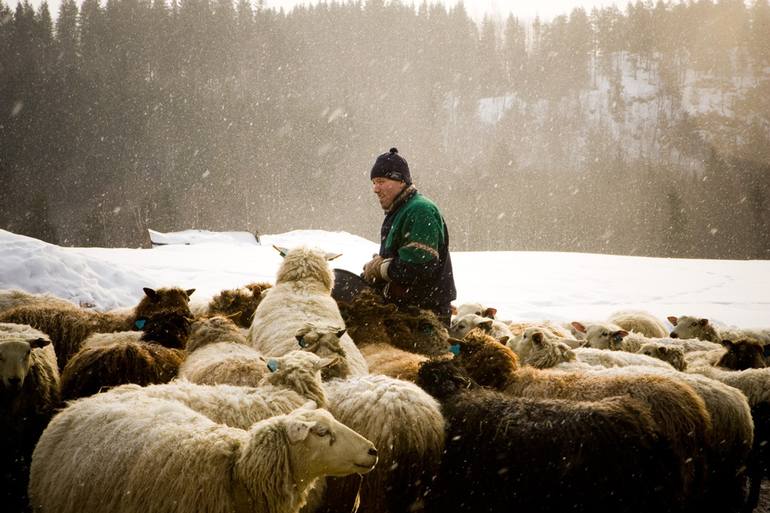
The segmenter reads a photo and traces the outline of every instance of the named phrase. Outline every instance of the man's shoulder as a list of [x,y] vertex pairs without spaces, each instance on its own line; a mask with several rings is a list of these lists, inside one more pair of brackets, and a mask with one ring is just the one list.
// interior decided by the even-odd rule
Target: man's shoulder
[[405,205],[406,209],[413,210],[426,210],[435,211],[436,213],[440,213],[438,207],[432,200],[425,196],[420,193],[416,193]]

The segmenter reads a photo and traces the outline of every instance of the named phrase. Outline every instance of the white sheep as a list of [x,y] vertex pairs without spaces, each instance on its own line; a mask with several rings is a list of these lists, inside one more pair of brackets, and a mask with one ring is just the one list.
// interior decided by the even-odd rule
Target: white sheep
[[526,326],[522,326],[523,329],[514,331],[514,337],[507,341],[505,345],[514,351],[523,362],[529,360],[530,354],[535,348],[535,339],[539,337],[542,339],[559,342],[572,349],[582,346],[585,342],[576,339],[570,335],[564,330],[557,327],[551,323],[547,322],[543,323],[536,323]]
[[507,323],[473,313],[467,313],[469,314],[459,315],[454,318],[450,324],[449,333],[451,337],[461,339],[472,329],[477,328],[481,328],[501,343],[505,344],[514,337]]
[[239,428],[246,429],[255,422],[275,415],[287,413],[310,401],[321,407],[325,407],[327,403],[325,391],[322,386],[320,373],[323,368],[334,363],[332,359],[323,359],[311,353],[303,351],[294,351],[282,357],[274,357],[267,360],[264,364],[267,370],[258,387],[238,386],[226,384],[206,385],[192,383],[184,379],[180,379],[164,384],[146,386],[126,385],[114,388],[102,394],[108,394],[118,400],[129,399],[135,396],[145,396],[178,401],[216,422]]
[[765,346],[770,344],[770,329],[748,329],[730,328],[722,326],[708,319],[689,316],[679,316],[681,317],[670,316],[668,319],[674,327],[670,334],[672,338],[695,338],[720,344],[722,340],[729,340],[733,342],[743,339],[753,339]]
[[479,303],[464,303],[456,308],[453,317],[461,317],[468,314],[473,314],[493,319],[496,319],[497,309],[490,307],[485,307]]
[[32,508],[42,513],[149,513],[153,512],[182,513],[201,511],[212,513],[252,512],[265,513],[297,513],[305,503],[309,491],[320,476],[340,476],[371,471],[377,460],[377,451],[372,443],[335,419],[325,410],[300,408],[289,414],[271,417],[244,430],[220,424],[176,401],[140,396],[115,400],[104,393],[74,402],[55,417],[41,437],[33,455],[29,491]]
[[59,404],[60,392],[60,380],[55,353],[48,336],[28,326],[9,323],[0,323],[0,474],[3,478],[3,508],[9,511],[22,511],[26,509],[26,498],[29,463],[35,443]]
[[[363,482],[361,490],[361,505],[367,513],[410,511],[420,504],[423,496],[438,468],[444,445],[444,420],[438,402],[415,384],[381,375],[368,375],[324,382],[329,410],[336,418],[372,441],[380,452],[380,464]],[[358,478],[326,479],[325,511],[348,511],[359,486]]]
[[577,322],[573,322],[576,328],[585,334],[586,345],[599,349],[605,349],[620,350],[635,353],[639,351],[644,344],[654,342],[682,347],[685,352],[721,349],[722,345],[692,338],[688,339],[664,337],[660,338],[648,337],[642,334],[628,331],[616,325],[609,323],[594,323],[587,326]]
[[656,367],[667,369],[672,369],[672,366],[668,363],[653,357],[643,354],[631,353],[623,351],[610,351],[588,347],[579,348],[573,349],[577,362],[581,362],[589,365],[608,368],[617,367],[635,366]]
[[660,320],[648,312],[642,311],[623,311],[616,312],[609,316],[607,322],[618,326],[628,331],[639,333],[648,337],[657,338],[667,337],[669,332],[665,324]]
[[[323,253],[303,247],[292,249],[287,253],[277,273],[275,286],[269,289],[257,307],[249,333],[250,344],[266,356],[280,356],[297,348],[297,332],[308,324],[333,328],[337,331],[344,329],[345,325],[336,302],[331,296],[334,276]],[[344,352],[351,376],[368,374],[368,368],[365,360],[349,335],[345,332],[340,338],[340,343]]]

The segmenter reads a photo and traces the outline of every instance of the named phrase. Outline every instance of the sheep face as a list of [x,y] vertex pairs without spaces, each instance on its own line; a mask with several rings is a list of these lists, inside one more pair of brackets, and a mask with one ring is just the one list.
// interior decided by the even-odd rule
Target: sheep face
[[298,350],[292,351],[281,357],[273,357],[265,361],[270,372],[263,377],[261,383],[265,384],[291,386],[297,384],[302,384],[302,388],[306,388],[308,384],[315,383],[319,389],[321,385],[321,372],[328,367],[337,364],[338,358],[322,358],[311,352]]
[[13,394],[21,390],[30,367],[31,363],[31,353],[34,348],[43,347],[51,342],[44,338],[27,338],[20,334],[6,335],[0,340],[0,375],[3,391],[8,393]]
[[310,479],[320,476],[335,476],[340,477],[356,473],[363,474],[370,472],[375,467],[378,458],[376,449],[372,442],[335,419],[328,411],[321,409],[310,410],[305,408],[301,408],[288,415],[285,424],[290,446],[289,451],[292,462],[291,469],[304,475],[294,476],[298,480]]
[[708,319],[689,316],[683,316],[679,317],[668,317],[668,319],[674,327],[670,334],[670,338],[680,338],[684,339],[695,338],[703,340],[710,340],[709,333],[713,328],[710,324]]
[[429,356],[436,356],[447,353],[449,349],[448,339],[449,335],[447,329],[438,319],[434,313],[428,310],[409,309],[394,312],[382,320],[392,345],[400,349]]
[[144,321],[141,329],[145,332],[142,336],[142,340],[150,342],[155,342],[168,348],[177,349],[184,349],[190,334],[191,328],[192,316],[181,314],[174,310],[170,311],[158,311],[147,317],[138,318],[137,322]]
[[680,347],[668,346],[657,343],[647,343],[642,345],[638,352],[638,353],[658,359],[668,363],[677,370],[682,371],[686,370],[687,364],[684,355],[684,350]]
[[435,359],[420,363],[417,375],[416,384],[432,396],[438,400],[443,400],[452,396],[460,391],[467,389],[471,389],[477,386],[466,372],[453,361],[444,359]]
[[297,340],[299,348],[325,358],[335,358],[337,362],[333,365],[327,366],[322,370],[322,378],[325,380],[336,378],[344,378],[349,376],[350,371],[346,358],[346,354],[341,344],[340,339],[346,333],[346,328],[331,326],[316,326],[308,324],[298,330],[295,337]]
[[135,314],[136,318],[146,318],[158,311],[169,310],[175,311],[184,316],[192,317],[189,305],[190,296],[196,289],[190,289],[184,290],[180,288],[163,288],[156,290],[149,288],[144,288],[145,295],[135,309]]
[[576,357],[575,354],[567,344],[554,340],[547,339],[542,333],[536,332],[532,339],[532,349],[526,357],[522,359],[523,363],[538,368],[548,368],[553,367],[563,362],[575,361]]
[[460,316],[458,315],[452,322],[449,329],[449,336],[460,339],[464,337],[469,331],[475,328],[479,328],[487,332],[491,330],[493,322],[491,318],[486,318],[474,313],[471,313]]
[[494,319],[497,313],[496,308],[487,308],[479,303],[467,303],[459,306],[454,313],[454,317],[461,317],[468,314],[474,314],[483,317]]
[[615,329],[609,325],[599,323],[589,325],[585,330],[585,338],[587,346],[599,349],[603,349],[620,350],[622,343],[624,337],[628,335],[628,331],[620,329]]
[[764,356],[764,349],[762,345],[752,340],[743,339],[735,342],[728,340],[723,340],[722,345],[728,350],[717,363],[717,366],[735,370],[743,370],[753,368],[765,368],[766,364]]

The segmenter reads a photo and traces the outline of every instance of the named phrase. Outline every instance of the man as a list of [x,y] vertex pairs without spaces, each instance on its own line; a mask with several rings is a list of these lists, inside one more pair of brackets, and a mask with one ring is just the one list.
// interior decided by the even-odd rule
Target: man
[[378,156],[370,173],[373,189],[386,216],[381,228],[381,243],[379,253],[365,264],[363,276],[366,281],[383,290],[385,298],[400,307],[413,306],[434,311],[445,325],[449,325],[451,314],[450,302],[456,298],[456,293],[450,256],[448,248],[449,240],[446,224],[437,207],[431,200],[418,193],[412,182],[408,164],[398,153],[397,148],[391,148],[389,152]]

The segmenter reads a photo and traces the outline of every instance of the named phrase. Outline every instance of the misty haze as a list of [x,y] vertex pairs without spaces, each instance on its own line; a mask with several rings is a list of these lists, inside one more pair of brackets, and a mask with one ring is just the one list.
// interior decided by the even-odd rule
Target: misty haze
[[577,9],[551,20],[494,17],[475,22],[461,5],[387,2],[327,3],[282,12],[243,0],[108,0],[64,1],[57,13],[25,3],[10,5],[0,0],[0,228],[62,245],[149,247],[148,228],[166,232],[190,228],[277,233],[299,228],[341,230],[375,240],[382,215],[367,179],[374,157],[394,145],[409,162],[417,188],[438,202],[449,226],[452,250],[544,250],[709,258],[770,259],[770,7],[767,1],[635,2],[625,8]]

